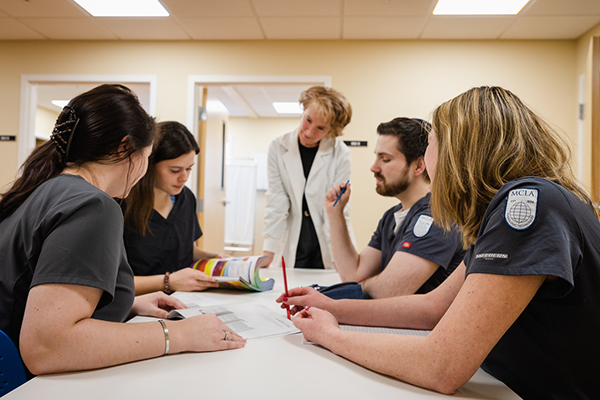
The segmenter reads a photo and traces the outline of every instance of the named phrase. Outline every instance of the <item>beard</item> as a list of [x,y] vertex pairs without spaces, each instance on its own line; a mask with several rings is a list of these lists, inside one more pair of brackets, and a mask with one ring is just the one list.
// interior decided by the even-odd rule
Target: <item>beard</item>
[[408,188],[410,184],[408,178],[408,168],[406,168],[398,178],[397,180],[388,183],[385,178],[381,175],[377,173],[373,174],[376,178],[381,180],[381,183],[376,183],[376,192],[380,195],[387,197],[394,197],[403,192]]

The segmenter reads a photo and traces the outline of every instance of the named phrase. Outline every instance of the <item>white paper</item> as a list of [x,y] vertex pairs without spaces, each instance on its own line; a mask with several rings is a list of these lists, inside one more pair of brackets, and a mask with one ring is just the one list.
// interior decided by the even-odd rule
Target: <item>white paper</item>
[[416,330],[410,329],[390,328],[380,327],[362,326],[344,325],[340,325],[340,329],[347,331],[361,332],[383,334],[391,334],[409,336],[427,336],[430,331],[428,330]]
[[[410,336],[427,336],[430,331],[428,330],[419,330],[407,329],[393,328],[377,327],[365,326],[343,325],[339,325],[340,329],[345,331],[362,332],[366,333],[387,334],[399,335]],[[306,340],[304,340],[303,344],[312,345],[316,345],[316,343]]]
[[225,302],[209,297],[205,296],[197,292],[175,292],[170,295],[176,298],[182,302],[188,307],[212,306],[217,305],[223,304]]
[[290,334],[300,332],[294,326],[291,321],[287,319],[284,313],[279,314],[272,310],[262,305],[254,303],[232,303],[213,306],[194,307],[180,310],[174,310],[169,313],[169,317],[177,317],[177,314],[184,318],[188,318],[193,316],[214,313],[225,324],[235,332],[247,339],[255,339]]

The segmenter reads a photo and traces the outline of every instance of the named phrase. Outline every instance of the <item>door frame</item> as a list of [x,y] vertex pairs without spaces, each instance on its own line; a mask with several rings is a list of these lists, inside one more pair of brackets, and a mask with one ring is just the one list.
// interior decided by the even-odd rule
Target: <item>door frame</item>
[[[199,130],[198,123],[200,115],[200,107],[206,99],[202,98],[203,88],[221,85],[244,84],[288,84],[309,83],[322,84],[330,88],[332,80],[331,76],[285,76],[239,75],[189,75],[187,85],[187,114],[186,125],[195,137],[199,139],[198,143],[201,149],[206,149],[206,135],[201,137]],[[198,203],[198,217],[200,225],[204,226],[204,216],[207,211],[205,208],[205,199],[204,186],[205,174],[207,170],[206,165],[206,160],[197,163],[193,170],[190,178],[188,181],[188,187],[195,193]],[[198,175],[198,168],[201,168],[202,173]],[[203,242],[198,242],[199,247],[202,247]],[[210,249],[210,251],[215,251],[215,249]]]
[[[262,83],[277,84],[291,84],[317,82],[323,82],[324,85],[330,87],[332,80],[331,76],[280,76],[272,75],[268,76],[256,75],[189,75],[187,85],[187,111],[186,124],[189,130],[198,138],[198,130],[199,108],[202,104],[202,100],[199,95],[199,87],[209,86],[239,84],[258,84]],[[198,183],[197,168],[195,168],[189,181],[189,187],[199,198],[198,187]],[[205,143],[198,143],[202,148]],[[201,165],[203,171],[205,171],[204,165]]]
[[71,75],[49,74],[25,74],[21,76],[21,90],[18,146],[17,169],[21,166],[31,152],[35,147],[35,119],[37,104],[37,84],[44,84],[71,83],[96,83],[117,82],[125,84],[130,83],[148,83],[150,91],[148,114],[156,116],[157,90],[157,75]]

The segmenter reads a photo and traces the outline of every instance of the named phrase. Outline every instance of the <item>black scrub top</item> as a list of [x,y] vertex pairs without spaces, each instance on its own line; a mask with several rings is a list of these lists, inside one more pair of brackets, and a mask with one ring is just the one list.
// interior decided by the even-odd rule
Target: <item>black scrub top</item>
[[193,264],[193,243],[203,235],[197,219],[196,210],[196,199],[190,189],[184,187],[181,193],[175,196],[175,203],[167,218],[163,218],[157,211],[153,210],[149,226],[149,231],[144,236],[140,236],[137,231],[128,227],[125,230],[124,238],[128,259],[135,276],[142,276],[159,275],[168,272],[173,272]]

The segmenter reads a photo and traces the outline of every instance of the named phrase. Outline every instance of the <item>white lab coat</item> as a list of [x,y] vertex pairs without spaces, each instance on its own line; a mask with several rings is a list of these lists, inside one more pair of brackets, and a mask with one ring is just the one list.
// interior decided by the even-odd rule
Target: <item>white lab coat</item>
[[[334,184],[343,183],[350,179],[351,163],[351,152],[339,138],[326,137],[321,140],[307,180],[305,180],[298,142],[298,129],[292,132],[277,138],[270,145],[268,153],[268,176],[269,182],[265,220],[263,250],[276,253],[271,266],[280,267],[282,254],[284,256],[287,269],[294,267],[302,220],[302,199],[305,192],[310,215],[313,221],[320,246],[325,269],[334,269],[328,219],[324,205],[325,194]],[[351,239],[355,245],[355,240],[350,221],[350,203],[348,203],[344,212]]]

